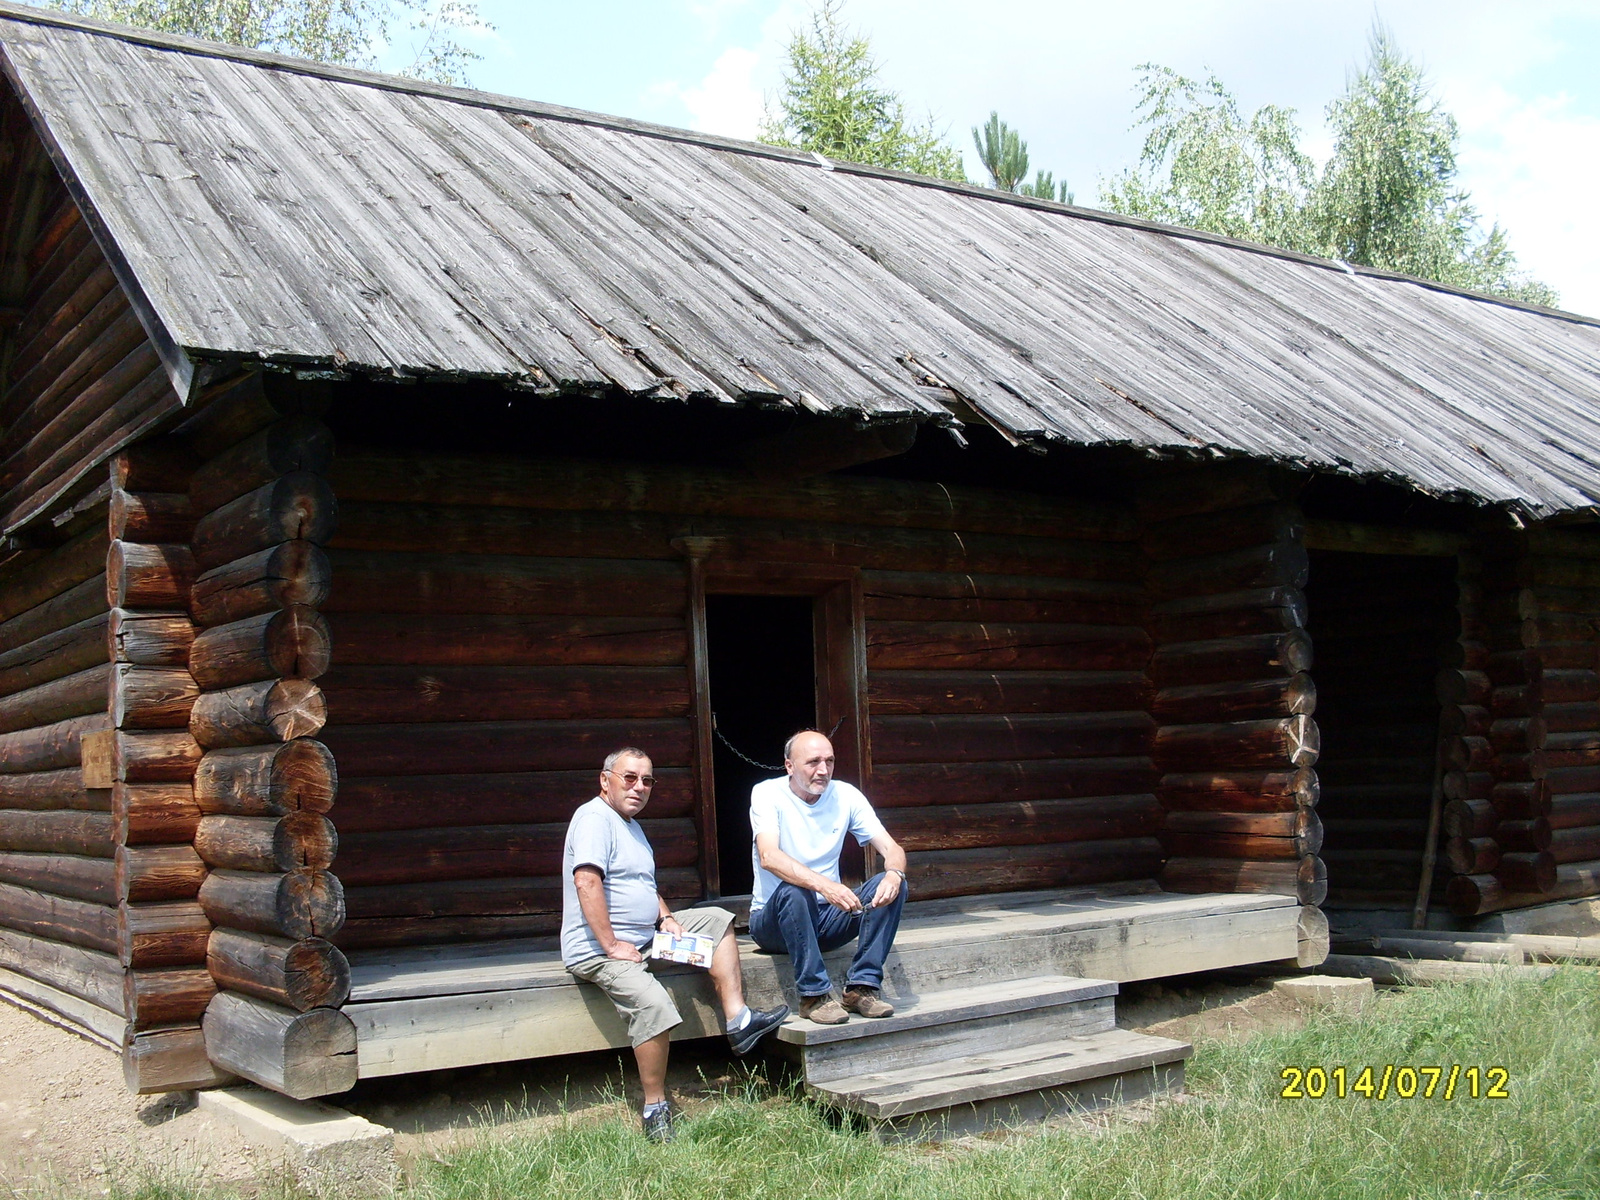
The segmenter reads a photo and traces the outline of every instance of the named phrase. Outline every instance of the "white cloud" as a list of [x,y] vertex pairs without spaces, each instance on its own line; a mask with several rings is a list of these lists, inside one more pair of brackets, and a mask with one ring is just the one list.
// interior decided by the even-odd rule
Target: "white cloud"
[[759,131],[763,108],[763,93],[754,80],[762,57],[755,51],[734,46],[723,52],[700,82],[681,91],[681,101],[690,114],[693,128],[700,131],[753,140]]

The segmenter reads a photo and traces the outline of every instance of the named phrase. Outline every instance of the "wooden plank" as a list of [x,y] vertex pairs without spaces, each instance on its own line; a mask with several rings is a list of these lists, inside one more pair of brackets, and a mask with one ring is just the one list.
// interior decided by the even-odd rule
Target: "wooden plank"
[[40,1012],[42,1016],[58,1018],[75,1032],[84,1033],[92,1040],[98,1039],[112,1049],[120,1044],[126,1027],[125,1018],[112,1011],[19,973],[0,967],[0,994],[26,1010]]
[[544,616],[513,614],[398,614],[346,612],[334,618],[339,662],[342,667],[365,666],[627,666],[644,667],[680,665],[688,661],[688,636],[682,619],[669,616]]
[[205,1039],[201,1026],[196,1025],[143,1031],[129,1035],[123,1044],[124,1080],[134,1095],[146,1095],[223,1086],[236,1082],[236,1077],[212,1064],[206,1056]]
[[1066,713],[1104,711],[1130,711],[1143,708],[1148,701],[1148,685],[1141,671],[1064,671],[872,670],[868,674],[868,699],[873,715],[985,715],[1005,713]]
[[461,774],[472,771],[507,772],[593,769],[598,776],[599,764],[610,751],[632,743],[648,750],[656,767],[688,766],[690,749],[689,721],[639,719],[622,721],[555,721],[373,726],[330,726],[320,739],[333,751],[342,777],[406,774]]
[[973,763],[935,762],[912,764],[875,764],[870,798],[878,809],[922,805],[931,801],[970,803],[1043,800],[1150,792],[1158,776],[1147,757],[1132,756],[1084,759],[1048,759]]
[[1142,629],[1130,626],[872,621],[867,626],[868,671],[896,669],[1133,671],[1142,669],[1150,655],[1150,642]]
[[1162,823],[1162,807],[1153,795],[1131,795],[1072,800],[1055,800],[895,808],[887,821],[892,835],[907,850],[916,852],[984,847],[1035,845],[1155,836]]
[[931,763],[1096,756],[1118,757],[1148,753],[1155,725],[1146,712],[1118,713],[1036,714],[1007,717],[971,716],[905,717],[895,716],[875,717],[870,724],[875,763]]
[[0,928],[0,968],[34,979],[117,1015],[124,1014],[121,964],[114,955],[20,932],[13,929]]
[[328,722],[339,725],[562,719],[680,718],[690,716],[690,687],[682,665],[658,667],[584,666],[519,667],[499,666],[447,667],[339,666],[321,679],[320,685],[328,700]]

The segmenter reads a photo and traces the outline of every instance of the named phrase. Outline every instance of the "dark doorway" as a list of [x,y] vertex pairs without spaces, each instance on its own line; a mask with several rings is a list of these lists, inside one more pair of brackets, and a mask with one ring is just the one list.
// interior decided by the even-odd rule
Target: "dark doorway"
[[[752,889],[751,835],[748,818],[750,791],[754,784],[781,772],[782,744],[794,731],[814,725],[817,719],[813,618],[814,600],[808,596],[708,595],[705,601],[710,702],[717,732],[713,752],[720,895],[744,895]],[[776,770],[753,765],[728,745],[745,755]]]

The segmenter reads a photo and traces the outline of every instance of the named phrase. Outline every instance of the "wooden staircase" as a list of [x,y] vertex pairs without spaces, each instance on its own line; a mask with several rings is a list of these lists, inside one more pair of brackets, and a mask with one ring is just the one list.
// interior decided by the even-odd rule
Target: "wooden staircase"
[[1056,975],[929,991],[910,1000],[900,998],[893,1017],[830,1026],[794,1019],[779,1029],[772,1050],[798,1064],[808,1093],[829,1104],[861,1116],[885,1139],[921,1140],[973,1133],[1182,1090],[1184,1063],[1193,1050],[1187,1043],[1118,1029],[1115,1024],[1116,982]]

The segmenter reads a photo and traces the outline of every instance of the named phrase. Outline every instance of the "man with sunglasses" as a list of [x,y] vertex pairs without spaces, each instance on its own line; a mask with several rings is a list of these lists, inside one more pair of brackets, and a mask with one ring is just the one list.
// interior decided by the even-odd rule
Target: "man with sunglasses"
[[628,747],[606,757],[599,781],[599,795],[579,807],[571,819],[564,844],[562,960],[573,976],[601,987],[626,1020],[643,1087],[643,1130],[652,1141],[670,1141],[673,1129],[665,1092],[670,1033],[682,1020],[669,994],[648,968],[645,955],[658,929],[675,935],[694,934],[713,939],[716,948],[708,971],[725,1015],[727,1036],[734,1052],[743,1055],[785,1019],[789,1009],[753,1010],[745,1006],[733,914],[718,907],[696,907],[675,915],[657,890],[653,852],[636,818],[647,804],[654,784],[650,759],[643,751]]

